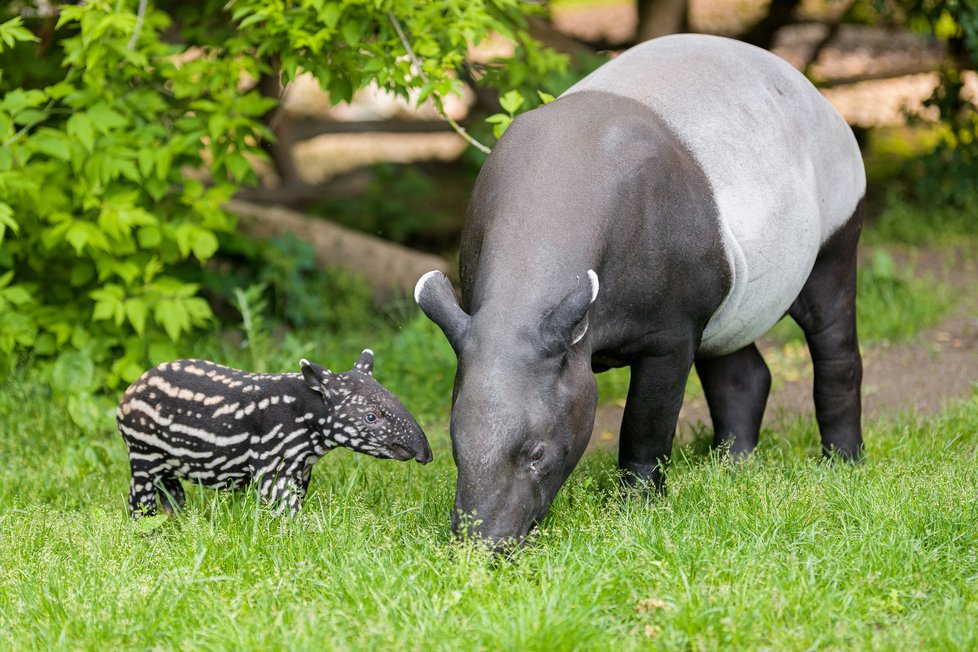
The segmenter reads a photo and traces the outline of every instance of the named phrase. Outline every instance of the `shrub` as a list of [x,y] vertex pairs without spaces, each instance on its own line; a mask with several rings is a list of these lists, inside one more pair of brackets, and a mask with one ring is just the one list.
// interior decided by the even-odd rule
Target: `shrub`
[[[23,351],[42,357],[71,354],[106,366],[106,374],[90,384],[95,386],[133,380],[143,370],[145,359],[172,357],[174,341],[212,319],[211,309],[201,297],[190,269],[213,256],[218,246],[217,233],[231,230],[235,222],[221,207],[237,185],[253,177],[247,155],[257,153],[256,143],[265,130],[257,120],[272,104],[254,92],[240,93],[237,87],[243,73],[258,74],[253,63],[164,43],[159,34],[170,25],[167,14],[149,9],[141,25],[134,14],[104,0],[62,7],[57,25],[59,38],[48,56],[61,59],[62,66],[35,88],[11,87],[8,78],[0,79],[0,320],[0,357],[9,368]],[[0,52],[4,65],[34,53],[35,36],[16,17],[0,26]],[[187,177],[199,170],[209,175],[210,185]]]

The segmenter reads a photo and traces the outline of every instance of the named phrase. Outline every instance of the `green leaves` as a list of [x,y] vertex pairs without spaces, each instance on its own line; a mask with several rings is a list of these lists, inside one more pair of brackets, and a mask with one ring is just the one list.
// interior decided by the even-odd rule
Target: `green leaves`
[[[254,64],[224,52],[189,52],[161,41],[159,33],[170,22],[166,15],[150,7],[133,51],[127,46],[135,27],[134,4],[93,0],[60,8],[58,36],[69,33],[46,51],[48,59],[31,62],[32,86],[45,79],[34,68],[50,64],[49,84],[34,88],[7,88],[0,77],[0,274],[0,364],[9,364],[23,350],[56,358],[52,383],[66,393],[89,363],[103,372],[110,362],[112,366],[97,388],[131,379],[157,355],[172,355],[172,344],[214,319],[209,306],[198,294],[199,285],[181,279],[218,251],[217,232],[231,230],[234,222],[221,208],[237,183],[253,178],[250,159],[263,156],[257,144],[267,130],[256,120],[270,108],[272,101],[237,86],[245,71],[255,76]],[[18,18],[0,25],[0,68],[11,71],[3,46],[35,40]],[[184,178],[187,167],[210,173],[208,186]],[[77,420],[90,420],[82,400],[76,400]]]
[[[40,40],[36,36],[23,26],[23,19],[19,15],[7,21],[0,24],[0,40],[7,49],[11,48],[18,42],[36,42]],[[5,48],[0,47],[0,52]]]
[[[271,6],[263,0],[235,0],[232,18],[239,25],[238,40],[233,47],[244,53],[278,57],[286,82],[302,71],[313,74],[334,102],[349,99],[354,92],[371,83],[420,103],[432,95],[440,97],[461,91],[460,74],[470,56],[470,49],[492,36],[511,42],[515,54],[492,61],[489,68],[503,68],[519,60],[522,78],[539,77],[541,72],[567,68],[567,58],[543,47],[529,37],[522,12],[528,8],[518,0],[431,0],[421,3],[378,3],[374,0],[345,0],[336,3],[319,0],[298,0],[285,6]],[[395,24],[402,28],[403,40]]]
[[[266,156],[259,145],[273,136],[261,121],[278,102],[253,88],[253,81],[273,72],[272,60],[287,81],[303,71],[314,74],[335,101],[347,99],[369,83],[418,102],[462,91],[471,48],[494,34],[512,42],[523,82],[558,62],[528,38],[520,0],[431,0],[421,3],[378,3],[374,0],[295,0],[288,3],[247,0],[201,4],[192,24],[181,15],[176,23],[184,38],[160,38],[172,23],[169,15],[150,2],[135,41],[137,2],[90,1],[59,6],[57,26],[43,47],[33,45],[40,20],[16,17],[0,25],[0,151],[0,367],[12,365],[24,352],[58,362],[57,382],[63,390],[84,366],[75,353],[94,365],[98,389],[134,379],[148,364],[176,354],[175,344],[214,319],[194,280],[202,277],[201,264],[218,254],[219,234],[234,231],[234,219],[221,208],[241,185],[255,181],[254,162]],[[508,119],[528,105],[518,93],[505,96]],[[93,422],[78,395],[72,394],[76,422]],[[503,62],[479,62],[488,75]]]
[[88,113],[74,113],[68,120],[66,124],[66,130],[68,135],[78,140],[87,152],[93,152],[95,141],[95,129],[94,122]]
[[[528,104],[523,95],[518,91],[514,89],[507,92],[499,98],[500,105],[506,113],[499,113],[488,116],[485,121],[493,125],[493,133],[495,138],[499,139],[510,125],[521,108]],[[540,104],[546,104],[554,100],[554,96],[543,91],[537,90]],[[528,105],[527,108],[534,108]]]
[[499,98],[500,105],[510,116],[514,115],[524,103],[524,97],[517,91],[511,90]]
[[154,281],[129,291],[117,284],[107,284],[88,293],[94,302],[93,321],[109,320],[120,326],[127,322],[140,337],[145,333],[151,310],[154,323],[163,329],[172,341],[178,341],[182,335],[198,327],[206,325],[214,316],[206,301],[195,296],[198,289],[196,284],[185,283],[170,277],[160,277]]
[[16,234],[19,230],[19,225],[17,221],[15,221],[13,210],[10,205],[0,202],[0,244],[2,244],[5,235],[8,228]]
[[93,390],[95,383],[95,366],[90,357],[81,351],[66,351],[57,358],[51,371],[51,387],[54,391],[66,395]]

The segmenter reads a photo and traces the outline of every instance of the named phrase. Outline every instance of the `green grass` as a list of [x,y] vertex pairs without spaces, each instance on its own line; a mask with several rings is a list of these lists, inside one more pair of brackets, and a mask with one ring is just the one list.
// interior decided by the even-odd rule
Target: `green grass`
[[[951,287],[932,278],[917,275],[912,265],[901,269],[883,247],[876,247],[867,263],[861,266],[857,279],[857,327],[861,345],[887,344],[909,342],[925,329],[938,323],[954,307],[956,294]],[[774,343],[784,343],[804,340],[801,329],[789,318],[785,318],[774,327],[768,336]]]
[[[126,517],[124,503],[128,480],[124,443],[109,427],[84,437],[71,423],[63,406],[25,372],[0,385],[0,648],[13,649],[610,649],[715,649],[721,646],[779,649],[966,649],[978,647],[978,463],[978,395],[931,420],[903,418],[867,427],[868,461],[856,467],[818,463],[816,430],[811,422],[785,422],[764,433],[759,456],[736,468],[707,452],[705,436],[675,453],[668,496],[646,505],[619,501],[611,456],[589,454],[561,491],[536,543],[509,560],[495,559],[479,550],[453,543],[447,528],[455,475],[444,426],[430,426],[436,458],[430,466],[375,460],[340,450],[317,464],[304,514],[297,520],[276,520],[259,507],[252,492],[218,493],[190,487],[186,511],[146,535]],[[407,365],[438,351],[435,335],[412,323],[388,352]],[[339,345],[335,359],[351,362],[357,345]],[[406,385],[400,389],[409,404],[426,390]],[[410,343],[412,337],[427,343],[424,356]],[[384,380],[383,357],[378,354],[378,375]]]
[[[768,423],[757,457],[735,467],[709,452],[707,431],[674,452],[668,496],[643,505],[619,500],[612,455],[589,453],[560,493],[535,543],[508,560],[453,542],[447,525],[456,480],[446,425],[456,358],[442,334],[413,308],[400,307],[344,332],[253,333],[261,348],[247,349],[232,332],[188,342],[180,355],[210,358],[245,369],[258,360],[270,371],[294,370],[302,356],[341,371],[350,368],[364,346],[376,350],[376,377],[400,396],[429,434],[436,460],[428,466],[402,464],[336,451],[317,464],[307,504],[298,520],[277,520],[258,505],[253,492],[222,493],[189,487],[187,510],[146,533],[125,514],[128,468],[124,445],[110,422],[115,398],[100,398],[101,424],[84,432],[72,423],[65,398],[53,395],[29,367],[0,382],[0,649],[597,649],[978,649],[978,394],[929,420],[905,415],[866,425],[867,461],[858,467],[820,463],[817,429],[811,420]],[[945,313],[946,290],[876,257],[870,260],[859,284],[862,342],[909,340]],[[598,376],[602,402],[625,397],[627,369]]]
[[862,241],[869,244],[886,244],[893,243],[915,246],[937,245],[942,246],[963,246],[966,250],[978,240],[978,191],[971,206],[964,208],[942,205],[923,206],[907,201],[902,192],[894,189],[887,193],[881,202],[878,216],[869,223]]

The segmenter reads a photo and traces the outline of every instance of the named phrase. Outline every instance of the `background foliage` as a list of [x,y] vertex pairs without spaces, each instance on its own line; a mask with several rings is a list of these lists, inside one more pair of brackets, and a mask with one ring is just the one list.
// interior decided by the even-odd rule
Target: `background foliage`
[[[191,331],[216,321],[200,290],[204,283],[230,306],[231,285],[201,271],[223,242],[228,253],[247,257],[266,269],[251,280],[278,288],[272,302],[277,316],[301,326],[312,315],[304,277],[311,263],[309,253],[286,241],[272,246],[280,256],[267,255],[231,237],[235,221],[221,207],[239,186],[254,182],[251,161],[264,155],[258,145],[272,136],[260,120],[278,101],[260,96],[254,82],[263,75],[281,75],[287,82],[301,70],[314,74],[335,103],[371,82],[415,101],[459,92],[469,47],[495,33],[516,43],[516,53],[506,65],[483,65],[477,73],[487,83],[516,85],[566,66],[566,59],[540,46],[528,36],[518,0],[401,2],[303,0],[289,3],[242,0],[226,3],[161,3],[137,18],[135,2],[92,1],[64,6],[49,15],[25,10],[31,22],[16,14],[0,27],[0,360],[9,371],[26,353],[36,360],[59,360],[60,367],[41,364],[48,374],[63,368],[84,370],[62,384],[75,395],[134,380],[148,364],[176,356],[174,345]],[[406,55],[406,41],[421,64],[420,71]]]
[[918,199],[969,210],[972,214],[978,210],[978,186],[975,181],[978,168],[978,105],[964,93],[964,70],[978,70],[978,3],[973,0],[902,0],[898,5],[905,13],[907,24],[913,30],[948,42],[949,55],[946,66],[940,73],[940,82],[926,104],[937,108],[941,125],[938,145],[915,162],[916,192]]
[[[78,423],[91,423],[92,393],[131,381],[150,364],[177,356],[188,334],[242,317],[242,296],[267,309],[278,328],[318,326],[329,329],[366,323],[367,288],[352,277],[317,273],[309,247],[292,238],[257,244],[235,233],[234,219],[221,206],[239,187],[255,182],[252,165],[271,136],[265,124],[278,99],[262,96],[258,82],[269,77],[290,80],[301,71],[313,74],[336,103],[371,82],[416,102],[458,93],[466,82],[495,89],[502,112],[489,117],[482,133],[500,135],[516,114],[545,102],[599,60],[580,56],[575,65],[530,37],[525,11],[544,11],[537,5],[511,0],[401,2],[300,0],[287,3],[250,0],[150,3],[143,18],[136,15],[137,2],[92,1],[53,9],[45,3],[5,3],[0,30],[0,368],[8,371],[28,361],[56,393],[62,393]],[[960,222],[972,230],[978,198],[974,182],[978,145],[975,105],[961,93],[961,68],[978,64],[978,4],[948,0],[905,0],[877,8],[876,15],[948,41],[951,57],[933,99],[943,120],[934,149],[914,158],[908,193],[892,192],[883,222],[916,238],[914,224]],[[334,203],[329,211],[339,219],[405,242],[419,226],[448,223],[454,210],[424,213],[414,198],[441,192],[436,183],[421,174],[380,172],[364,200]],[[473,61],[471,47],[497,36],[514,43],[514,54],[504,60]],[[941,204],[941,210],[921,212],[904,200]]]

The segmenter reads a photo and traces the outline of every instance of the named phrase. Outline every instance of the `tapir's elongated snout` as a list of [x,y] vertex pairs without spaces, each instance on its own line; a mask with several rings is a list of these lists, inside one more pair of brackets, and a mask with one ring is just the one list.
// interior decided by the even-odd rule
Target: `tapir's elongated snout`
[[457,304],[451,284],[442,274],[432,273],[420,278],[415,295],[420,307],[440,325],[459,356],[451,429],[454,459],[458,468],[458,482],[452,520],[453,531],[458,535],[476,537],[498,549],[522,543],[528,533],[546,515],[555,495],[584,451],[591,432],[597,395],[587,347],[588,313],[597,296],[600,284],[593,269],[556,283],[555,297],[546,309],[526,308],[534,317],[529,328],[513,330],[509,319],[481,319],[469,315]]
[[428,441],[423,431],[418,427],[417,436],[410,441],[410,452],[413,453],[412,457],[418,462],[422,464],[427,464],[432,461],[433,455]]
[[410,420],[413,427],[405,430],[402,434],[388,444],[388,448],[393,458],[399,461],[407,461],[413,459],[422,464],[426,464],[432,461],[433,455],[428,441],[424,432],[405,411],[404,420]]
[[496,552],[506,552],[514,550],[525,543],[527,537],[546,513],[546,508],[541,508],[532,497],[514,487],[505,492],[493,492],[481,500],[469,500],[457,491],[451,522],[453,534],[460,539],[478,541]]

